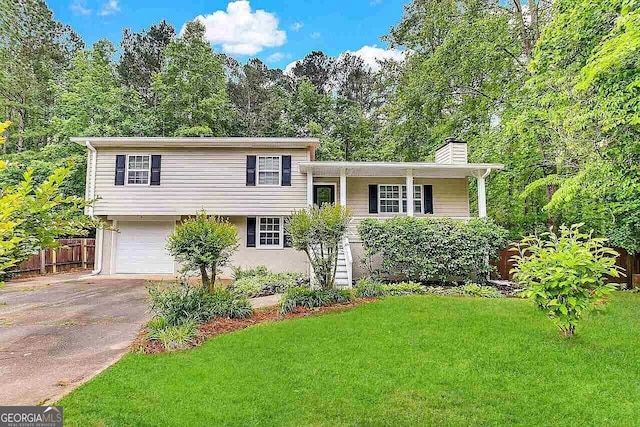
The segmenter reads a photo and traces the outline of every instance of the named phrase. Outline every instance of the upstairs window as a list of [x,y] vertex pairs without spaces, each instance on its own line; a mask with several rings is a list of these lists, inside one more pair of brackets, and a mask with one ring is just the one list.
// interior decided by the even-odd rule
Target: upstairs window
[[151,169],[151,162],[150,155],[127,155],[127,184],[132,185],[149,185]]
[[281,181],[281,156],[258,156],[257,168],[258,170],[258,185],[262,185],[266,186],[275,185],[279,186]]

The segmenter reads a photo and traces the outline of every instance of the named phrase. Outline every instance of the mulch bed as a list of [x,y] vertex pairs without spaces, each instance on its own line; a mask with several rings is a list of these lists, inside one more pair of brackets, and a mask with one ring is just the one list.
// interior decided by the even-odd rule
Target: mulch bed
[[[261,308],[254,311],[251,317],[243,319],[216,318],[206,323],[199,325],[199,335],[194,341],[192,347],[198,346],[209,338],[214,336],[239,330],[258,324],[262,323],[278,321],[309,316],[331,312],[342,311],[364,303],[368,303],[376,300],[376,298],[361,298],[348,303],[310,309],[302,307],[297,307],[295,311],[284,315],[279,314],[277,306]],[[161,353],[166,351],[163,345],[157,340],[148,340],[144,328],[131,345],[131,349],[137,352],[149,354]]]

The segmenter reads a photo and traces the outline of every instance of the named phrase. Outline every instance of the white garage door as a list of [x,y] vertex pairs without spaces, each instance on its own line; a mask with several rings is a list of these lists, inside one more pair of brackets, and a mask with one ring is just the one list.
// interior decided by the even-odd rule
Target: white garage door
[[165,249],[167,237],[174,227],[174,222],[118,222],[117,227],[119,231],[117,237],[115,267],[116,273],[149,273],[162,274],[174,272],[174,260]]

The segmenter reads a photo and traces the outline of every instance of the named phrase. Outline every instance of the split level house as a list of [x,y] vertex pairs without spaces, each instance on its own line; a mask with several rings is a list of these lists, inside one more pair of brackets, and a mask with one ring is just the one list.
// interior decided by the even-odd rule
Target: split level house
[[464,142],[449,140],[435,152],[435,163],[315,161],[315,152],[320,140],[313,138],[128,138],[90,137],[71,140],[88,148],[86,199],[97,200],[85,213],[102,219],[110,227],[97,230],[95,274],[120,274],[175,275],[180,267],[165,249],[167,237],[180,221],[201,211],[225,217],[238,228],[240,244],[231,261],[230,265],[245,268],[263,265],[274,271],[296,271],[309,273],[309,264],[304,253],[292,249],[285,235],[284,223],[288,215],[313,204],[336,203],[350,208],[353,218],[349,233],[341,246],[336,283],[346,287],[365,272],[362,261],[364,251],[356,227],[365,218],[389,218],[394,216],[447,217],[465,220],[470,217],[469,184],[471,179],[477,179],[479,217],[486,216],[485,179],[491,172],[503,168],[498,164],[472,164],[467,162],[467,147]]

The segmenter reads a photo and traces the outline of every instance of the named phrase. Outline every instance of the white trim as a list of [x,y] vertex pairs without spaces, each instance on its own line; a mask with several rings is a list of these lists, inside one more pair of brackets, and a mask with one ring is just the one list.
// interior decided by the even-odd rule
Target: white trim
[[311,170],[310,169],[307,173],[307,204],[309,207],[313,206],[313,174]]
[[340,174],[340,204],[343,208],[347,206],[347,188],[346,173],[346,169],[342,168]]
[[[277,187],[282,186],[282,155],[274,154],[256,154],[256,186],[265,187]],[[278,158],[278,171],[277,169],[278,177],[278,184],[260,184],[260,157],[265,158]],[[274,172],[274,170],[266,170],[265,172]]]
[[414,196],[415,190],[413,181],[413,177],[412,170],[408,169],[407,171],[405,187],[406,187],[406,210],[407,216],[414,216]]
[[[406,184],[392,183],[387,183],[383,184],[377,184],[378,188],[377,196],[378,210],[378,214],[400,214],[404,213],[408,214],[408,189]],[[399,186],[399,212],[381,212],[381,200],[380,193],[381,195],[380,186]],[[412,191],[415,191],[415,187],[420,187],[420,198],[418,199],[412,197],[412,202],[416,201],[420,201],[420,209],[418,213],[424,213],[424,199],[423,184],[413,184]],[[407,189],[407,197],[403,197],[403,187]],[[407,202],[407,209],[406,212],[403,206],[403,202]],[[393,199],[385,198],[385,200],[397,200]],[[415,205],[414,207],[414,214],[415,212]]]
[[110,261],[110,265],[111,273],[115,273],[116,251],[117,239],[119,232],[117,228],[118,220],[113,220],[113,223],[111,233],[111,246]]
[[[87,161],[89,164],[89,157],[91,160],[91,174],[86,177],[90,182],[87,183],[89,188],[85,196],[85,200],[91,200],[95,198],[96,175],[97,163],[97,150],[91,145],[90,141],[87,140],[85,144],[90,152]],[[87,207],[86,212],[89,216],[94,217],[94,205],[93,203]]]
[[[284,248],[284,217],[275,215],[265,215],[261,216],[256,216],[256,249],[267,250],[275,250]],[[279,245],[260,245],[260,223],[263,218],[279,218]]]
[[[126,154],[125,161],[125,169],[124,186],[150,186],[151,179],[152,159],[151,154],[141,153],[134,153],[132,154]],[[149,156],[149,165],[148,170],[147,183],[129,183],[129,176],[128,174],[129,170],[129,156]],[[144,169],[134,169],[131,171],[144,171]]]

